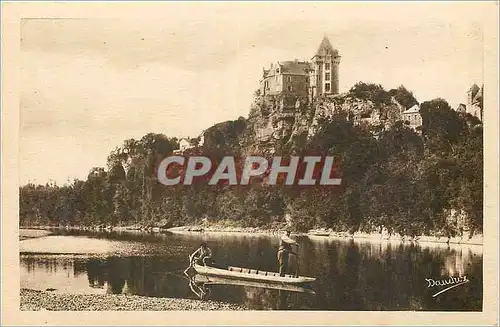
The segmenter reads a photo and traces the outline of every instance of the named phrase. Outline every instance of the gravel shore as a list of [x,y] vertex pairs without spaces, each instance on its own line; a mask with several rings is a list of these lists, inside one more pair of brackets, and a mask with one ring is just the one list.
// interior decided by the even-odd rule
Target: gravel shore
[[21,299],[20,310],[25,311],[37,311],[41,310],[60,311],[118,311],[122,310],[129,311],[165,311],[176,310],[203,311],[226,310],[247,310],[246,308],[235,304],[211,301],[171,298],[159,298],[129,295],[125,295],[107,294],[103,295],[89,294],[64,294],[33,290],[29,289],[21,289],[20,295]]
[[51,232],[46,230],[32,229],[20,229],[19,232],[19,237],[20,241],[27,239],[44,237],[52,234]]
[[[382,241],[414,243],[421,244],[454,244],[470,246],[483,246],[483,234],[476,234],[470,238],[466,235],[457,237],[431,236],[423,235],[416,237],[408,237],[397,234],[388,235],[380,233],[371,233],[357,232],[353,233],[341,232],[336,232],[330,229],[323,229],[319,230],[312,230],[307,233],[292,233],[296,236],[307,236],[313,239],[326,239],[351,240],[371,241],[378,242]],[[231,227],[214,224],[210,226],[201,225],[195,226],[185,226],[175,227],[163,230],[175,234],[196,234],[200,233],[229,234],[252,236],[266,235],[271,236],[282,235],[285,229],[266,229],[247,227]],[[20,229],[20,240],[31,238],[42,237],[51,234],[51,232],[42,230]],[[114,227],[112,231],[134,231],[143,232],[136,226],[130,226],[126,227]],[[83,229],[76,227],[71,227],[75,229]],[[154,229],[148,232],[155,232]]]

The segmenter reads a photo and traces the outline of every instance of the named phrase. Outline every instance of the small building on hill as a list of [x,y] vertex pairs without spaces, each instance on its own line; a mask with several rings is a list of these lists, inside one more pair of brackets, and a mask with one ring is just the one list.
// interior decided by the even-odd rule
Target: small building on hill
[[406,110],[406,111],[402,112],[402,118],[405,123],[409,125],[412,129],[416,129],[418,127],[422,125],[422,118],[420,113],[420,109],[419,105],[415,104],[415,105]]
[[186,138],[182,138],[179,142],[179,151],[182,152],[183,152],[188,149],[193,147],[193,146],[190,141]]
[[466,105],[462,103],[460,103],[457,108],[456,111],[461,113],[465,113],[466,111]]

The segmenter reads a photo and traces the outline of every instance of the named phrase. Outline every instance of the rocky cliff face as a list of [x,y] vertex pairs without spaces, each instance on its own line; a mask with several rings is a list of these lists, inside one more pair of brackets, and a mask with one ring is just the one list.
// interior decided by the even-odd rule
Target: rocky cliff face
[[279,95],[273,95],[257,96],[251,107],[249,117],[249,125],[252,125],[255,132],[256,141],[265,143],[274,141],[285,138],[290,135],[297,119],[300,118],[310,118],[310,106],[308,98],[296,96],[292,94],[283,94]]
[[227,154],[233,153],[234,154],[239,152],[245,140],[245,136],[249,131],[247,128],[247,122],[245,118],[240,117],[236,120],[219,123],[207,129],[204,134],[204,148],[212,152],[217,152],[221,150]]
[[394,97],[390,97],[386,103],[375,103],[371,100],[359,99],[349,94],[345,94],[336,99],[337,109],[348,113],[351,120],[358,124],[364,123],[373,125],[377,125],[381,124],[387,127],[401,119],[401,114],[405,109]]
[[285,144],[293,141],[298,137],[311,137],[316,133],[319,121],[323,118],[329,119],[337,111],[347,112],[349,118],[356,124],[380,125],[387,127],[401,118],[401,113],[405,109],[392,97],[387,103],[377,104],[370,100],[360,99],[347,92],[336,96],[320,97],[310,101],[306,98],[289,94],[256,96],[250,110],[247,127],[252,138],[250,143],[254,149],[266,149],[272,152],[278,142]]
[[205,133],[205,148],[216,149],[249,155],[254,154],[266,155],[274,153],[281,148],[296,145],[310,138],[316,134],[321,120],[330,118],[337,112],[344,112],[354,124],[378,126],[377,130],[386,129],[400,119],[405,107],[397,101],[395,96],[382,90],[384,97],[358,92],[358,93],[352,91],[338,95],[318,97],[312,100],[307,97],[297,95],[292,92],[285,92],[275,95],[262,95],[257,92],[250,108],[248,119],[241,117],[237,120],[220,123],[209,128]]

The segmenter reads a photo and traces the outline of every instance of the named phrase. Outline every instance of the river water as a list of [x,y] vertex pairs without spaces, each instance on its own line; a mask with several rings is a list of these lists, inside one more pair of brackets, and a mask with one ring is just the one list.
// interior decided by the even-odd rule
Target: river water
[[[311,286],[316,294],[234,285],[211,285],[209,299],[243,304],[254,310],[389,310],[452,311],[481,311],[483,290],[482,269],[482,248],[470,246],[424,245],[330,239],[319,237],[296,237],[299,244],[299,274],[317,278]],[[94,233],[78,231],[57,231],[53,235],[20,241],[20,251],[21,287],[58,292],[131,294],[158,297],[197,298],[189,286],[189,281],[182,273],[188,264],[188,255],[198,247],[201,242],[206,242],[212,248],[217,265],[229,265],[277,272],[276,252],[279,241],[278,237],[255,235],[241,235],[216,233],[166,234],[123,233]],[[469,282],[432,297],[447,286],[429,286],[427,279],[440,280],[465,275]]]

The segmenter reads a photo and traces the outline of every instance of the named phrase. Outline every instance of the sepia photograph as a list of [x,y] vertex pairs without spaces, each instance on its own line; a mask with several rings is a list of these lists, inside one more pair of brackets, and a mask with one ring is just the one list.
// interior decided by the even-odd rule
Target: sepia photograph
[[[13,258],[15,282],[9,284],[10,292],[17,293],[19,315],[30,312],[135,311],[144,318],[144,311],[231,312],[333,312],[325,323],[336,324],[335,312],[400,312],[408,318],[415,312],[483,314],[492,309],[484,294],[498,291],[498,259],[498,160],[487,165],[488,155],[498,157],[498,65],[497,49],[498,15],[484,14],[498,9],[498,2],[470,3],[255,2],[161,2],[152,4],[89,3],[86,10],[41,10],[43,3],[18,18],[16,66],[18,99],[12,110],[3,104],[2,117],[9,109],[13,131],[16,172],[10,171],[15,209],[8,223],[15,231]],[[285,315],[273,324],[293,324]],[[4,171],[6,140],[4,134],[2,152]]]

